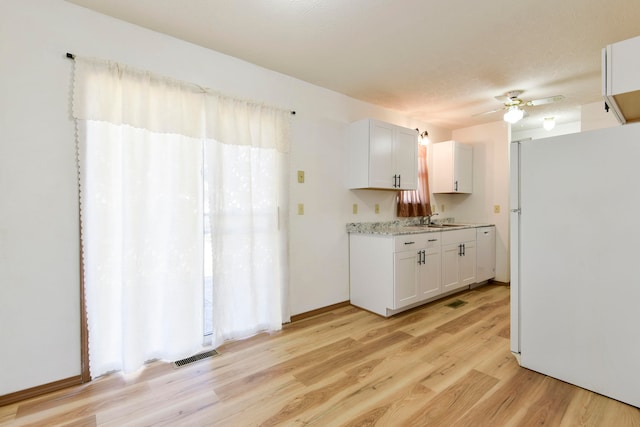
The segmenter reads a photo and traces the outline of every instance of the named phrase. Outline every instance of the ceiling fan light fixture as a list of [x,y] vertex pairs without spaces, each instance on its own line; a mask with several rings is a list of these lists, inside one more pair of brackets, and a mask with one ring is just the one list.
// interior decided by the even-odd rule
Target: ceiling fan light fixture
[[555,117],[547,117],[543,119],[543,128],[548,131],[552,130],[555,126]]
[[512,106],[507,109],[507,111],[503,117],[504,121],[514,124],[516,123],[523,118],[524,114],[524,111],[519,108],[517,107],[519,106]]

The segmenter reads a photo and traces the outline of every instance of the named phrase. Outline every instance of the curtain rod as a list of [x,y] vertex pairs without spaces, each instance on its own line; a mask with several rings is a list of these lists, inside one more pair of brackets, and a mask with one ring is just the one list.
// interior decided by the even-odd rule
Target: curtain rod
[[[71,53],[67,52],[65,57],[73,60],[75,59],[75,55]],[[296,111],[295,110],[291,110],[293,111],[290,111],[291,115],[296,115]]]

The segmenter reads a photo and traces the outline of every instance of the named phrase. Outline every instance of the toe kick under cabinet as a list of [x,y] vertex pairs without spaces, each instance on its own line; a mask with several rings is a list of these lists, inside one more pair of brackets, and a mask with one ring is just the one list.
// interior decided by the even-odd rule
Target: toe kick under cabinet
[[385,317],[387,317],[446,295],[476,282],[476,228],[469,229],[418,233],[414,234],[395,235],[350,233],[349,237],[350,269],[350,300],[352,304]]

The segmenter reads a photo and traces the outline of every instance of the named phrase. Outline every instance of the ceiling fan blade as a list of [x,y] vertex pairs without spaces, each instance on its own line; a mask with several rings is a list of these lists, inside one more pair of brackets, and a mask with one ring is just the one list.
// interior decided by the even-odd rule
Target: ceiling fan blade
[[557,96],[553,96],[545,98],[535,100],[527,101],[526,104],[528,106],[536,106],[548,104],[556,102],[561,101],[565,98],[563,95],[555,95]]
[[472,117],[475,117],[490,114],[495,113],[501,111],[502,111],[506,108],[502,107],[494,110],[493,110],[480,113],[473,114]]

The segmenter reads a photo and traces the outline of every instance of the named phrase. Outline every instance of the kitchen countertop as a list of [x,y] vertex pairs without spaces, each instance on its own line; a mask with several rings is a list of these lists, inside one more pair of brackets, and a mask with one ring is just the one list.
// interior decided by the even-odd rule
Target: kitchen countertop
[[469,223],[458,223],[447,221],[439,222],[435,222],[432,226],[420,225],[419,218],[412,218],[408,219],[383,222],[361,223],[347,223],[346,228],[347,232],[355,234],[394,235],[402,235],[445,231],[492,226],[495,224]]

